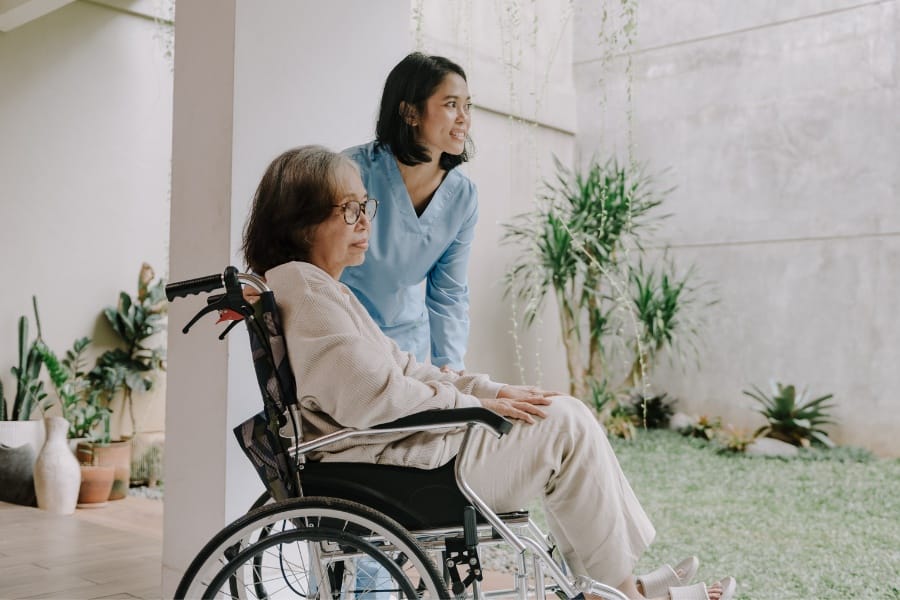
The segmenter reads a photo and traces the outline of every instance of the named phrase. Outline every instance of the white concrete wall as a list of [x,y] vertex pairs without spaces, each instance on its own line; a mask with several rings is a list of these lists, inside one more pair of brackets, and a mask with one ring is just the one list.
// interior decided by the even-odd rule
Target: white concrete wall
[[900,326],[891,308],[900,294],[900,204],[897,193],[900,140],[898,125],[897,41],[900,37],[900,7],[893,1],[860,3],[847,0],[738,3],[708,0],[675,3],[651,0],[638,2],[637,38],[633,48],[633,120],[629,135],[624,54],[611,59],[597,42],[598,4],[580,1],[575,48],[579,154],[626,155],[631,141],[635,157],[657,169],[672,167],[668,182],[678,186],[665,206],[672,215],[657,242],[670,244],[679,264],[696,263],[702,276],[718,284],[722,303],[711,316],[701,370],[662,369],[657,373],[656,386],[680,399],[682,410],[721,416],[737,425],[754,426],[762,423],[751,400],[740,393],[752,384],[766,387],[771,379],[808,386],[813,394],[835,393],[836,440],[899,456],[900,404],[897,400]]
[[[116,303],[120,289],[134,294],[141,262],[151,262],[159,275],[166,275],[169,208],[170,138],[172,82],[171,67],[161,44],[160,27],[149,17],[125,13],[94,3],[76,2],[0,35],[0,235],[4,256],[0,270],[7,291],[0,297],[0,373],[8,400],[15,396],[15,383],[9,368],[17,363],[17,323],[19,315],[27,315],[34,335],[31,295],[37,294],[45,341],[61,356],[78,336],[94,337],[96,355],[113,342],[113,334],[102,319],[100,310]],[[163,428],[163,396],[158,393],[136,399],[137,412],[146,431]]]

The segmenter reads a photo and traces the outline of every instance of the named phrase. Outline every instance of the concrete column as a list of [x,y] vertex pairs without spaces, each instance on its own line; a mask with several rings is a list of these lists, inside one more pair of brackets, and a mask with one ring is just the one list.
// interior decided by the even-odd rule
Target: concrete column
[[[244,267],[238,253],[241,232],[256,185],[269,161],[288,147],[315,142],[337,149],[371,140],[383,81],[391,67],[411,49],[408,0],[336,0],[328,3],[309,0],[271,0],[262,5],[248,0],[194,0],[177,6],[174,100],[170,273],[171,281],[220,272],[228,264]],[[231,429],[261,408],[245,332],[237,328],[225,343],[217,340],[212,316],[195,326],[188,337],[177,331],[204,302],[196,296],[173,303],[170,311],[169,362],[167,396],[166,498],[163,557],[163,597],[171,597],[190,560],[217,530],[246,511],[263,488],[232,438]]]

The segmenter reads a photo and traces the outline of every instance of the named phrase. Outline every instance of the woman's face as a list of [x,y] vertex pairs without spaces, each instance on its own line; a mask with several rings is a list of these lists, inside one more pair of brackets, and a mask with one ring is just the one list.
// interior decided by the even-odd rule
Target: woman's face
[[438,160],[442,153],[458,155],[463,153],[470,124],[471,99],[466,81],[459,75],[451,72],[447,74],[431,96],[426,101],[423,113],[416,121],[417,142],[427,147],[433,159]]
[[344,213],[347,209],[348,217],[352,217],[352,210],[343,208],[350,202],[357,202],[361,204],[366,201],[368,197],[358,172],[353,166],[345,164],[339,167],[337,182],[338,195],[330,217],[315,228],[310,249],[310,262],[338,279],[345,267],[363,264],[368,244],[371,223],[364,210],[360,210],[358,220],[353,224],[347,224]]

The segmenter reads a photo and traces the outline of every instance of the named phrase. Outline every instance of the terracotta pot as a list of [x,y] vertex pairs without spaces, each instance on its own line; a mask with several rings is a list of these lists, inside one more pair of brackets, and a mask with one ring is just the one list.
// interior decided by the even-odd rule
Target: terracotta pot
[[131,448],[131,440],[126,440],[104,444],[85,442],[79,443],[77,447],[77,459],[82,465],[105,466],[113,466],[115,471],[113,484],[108,500],[114,500],[126,498],[130,482]]
[[73,455],[77,457],[77,448],[78,444],[88,442],[90,438],[84,437],[80,437],[78,438],[68,438],[68,444],[71,451]]
[[81,465],[81,484],[78,497],[77,508],[99,507],[107,504],[113,485],[115,473],[115,466],[99,466]]

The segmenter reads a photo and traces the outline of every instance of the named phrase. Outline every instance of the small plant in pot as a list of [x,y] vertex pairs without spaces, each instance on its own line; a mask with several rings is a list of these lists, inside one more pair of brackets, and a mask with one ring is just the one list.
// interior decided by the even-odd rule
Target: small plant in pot
[[[29,344],[27,340],[29,336],[29,324],[26,316],[20,316],[18,324],[18,366],[12,367],[11,371],[16,380],[16,394],[9,411],[9,420],[29,420],[34,409],[40,406],[47,395],[43,388],[43,383],[39,377],[42,364],[41,357],[37,350],[37,345],[41,338],[41,330],[36,297],[32,296],[32,300],[38,337]],[[6,419],[7,411],[5,398],[0,392],[0,419]]]
[[[66,352],[65,358],[61,360],[42,340],[36,346],[56,393],[61,413],[68,423],[68,436],[70,440],[85,440],[79,443],[79,450],[76,454],[81,466],[81,485],[78,498],[78,506],[103,506],[109,498],[115,482],[116,466],[98,461],[94,453],[82,455],[80,448],[82,444],[107,446],[110,442],[109,425],[109,409],[100,404],[99,391],[91,387],[85,368],[84,354],[91,341],[86,336],[75,341],[72,348]],[[127,490],[127,477],[125,483]]]
[[38,332],[35,340],[30,339],[28,318],[23,315],[18,319],[18,364],[10,369],[15,381],[14,396],[6,397],[0,381],[0,501],[32,506],[36,505],[33,470],[37,456],[42,447],[45,436],[43,420],[31,418],[43,403],[47,395],[40,378],[41,360],[35,349],[36,342],[40,337],[40,322],[38,318],[36,298],[32,297]]
[[165,330],[165,315],[167,308],[165,297],[165,282],[162,278],[155,281],[155,274],[151,266],[144,262],[139,273],[137,294],[133,297],[124,291],[120,292],[117,306],[104,309],[103,314],[119,341],[118,347],[105,351],[97,360],[96,365],[88,375],[93,387],[99,390],[107,407],[121,395],[123,413],[128,413],[130,424],[130,437],[140,432],[134,405],[135,394],[148,391],[153,387],[156,374],[165,368],[164,348],[150,345],[154,336]]

